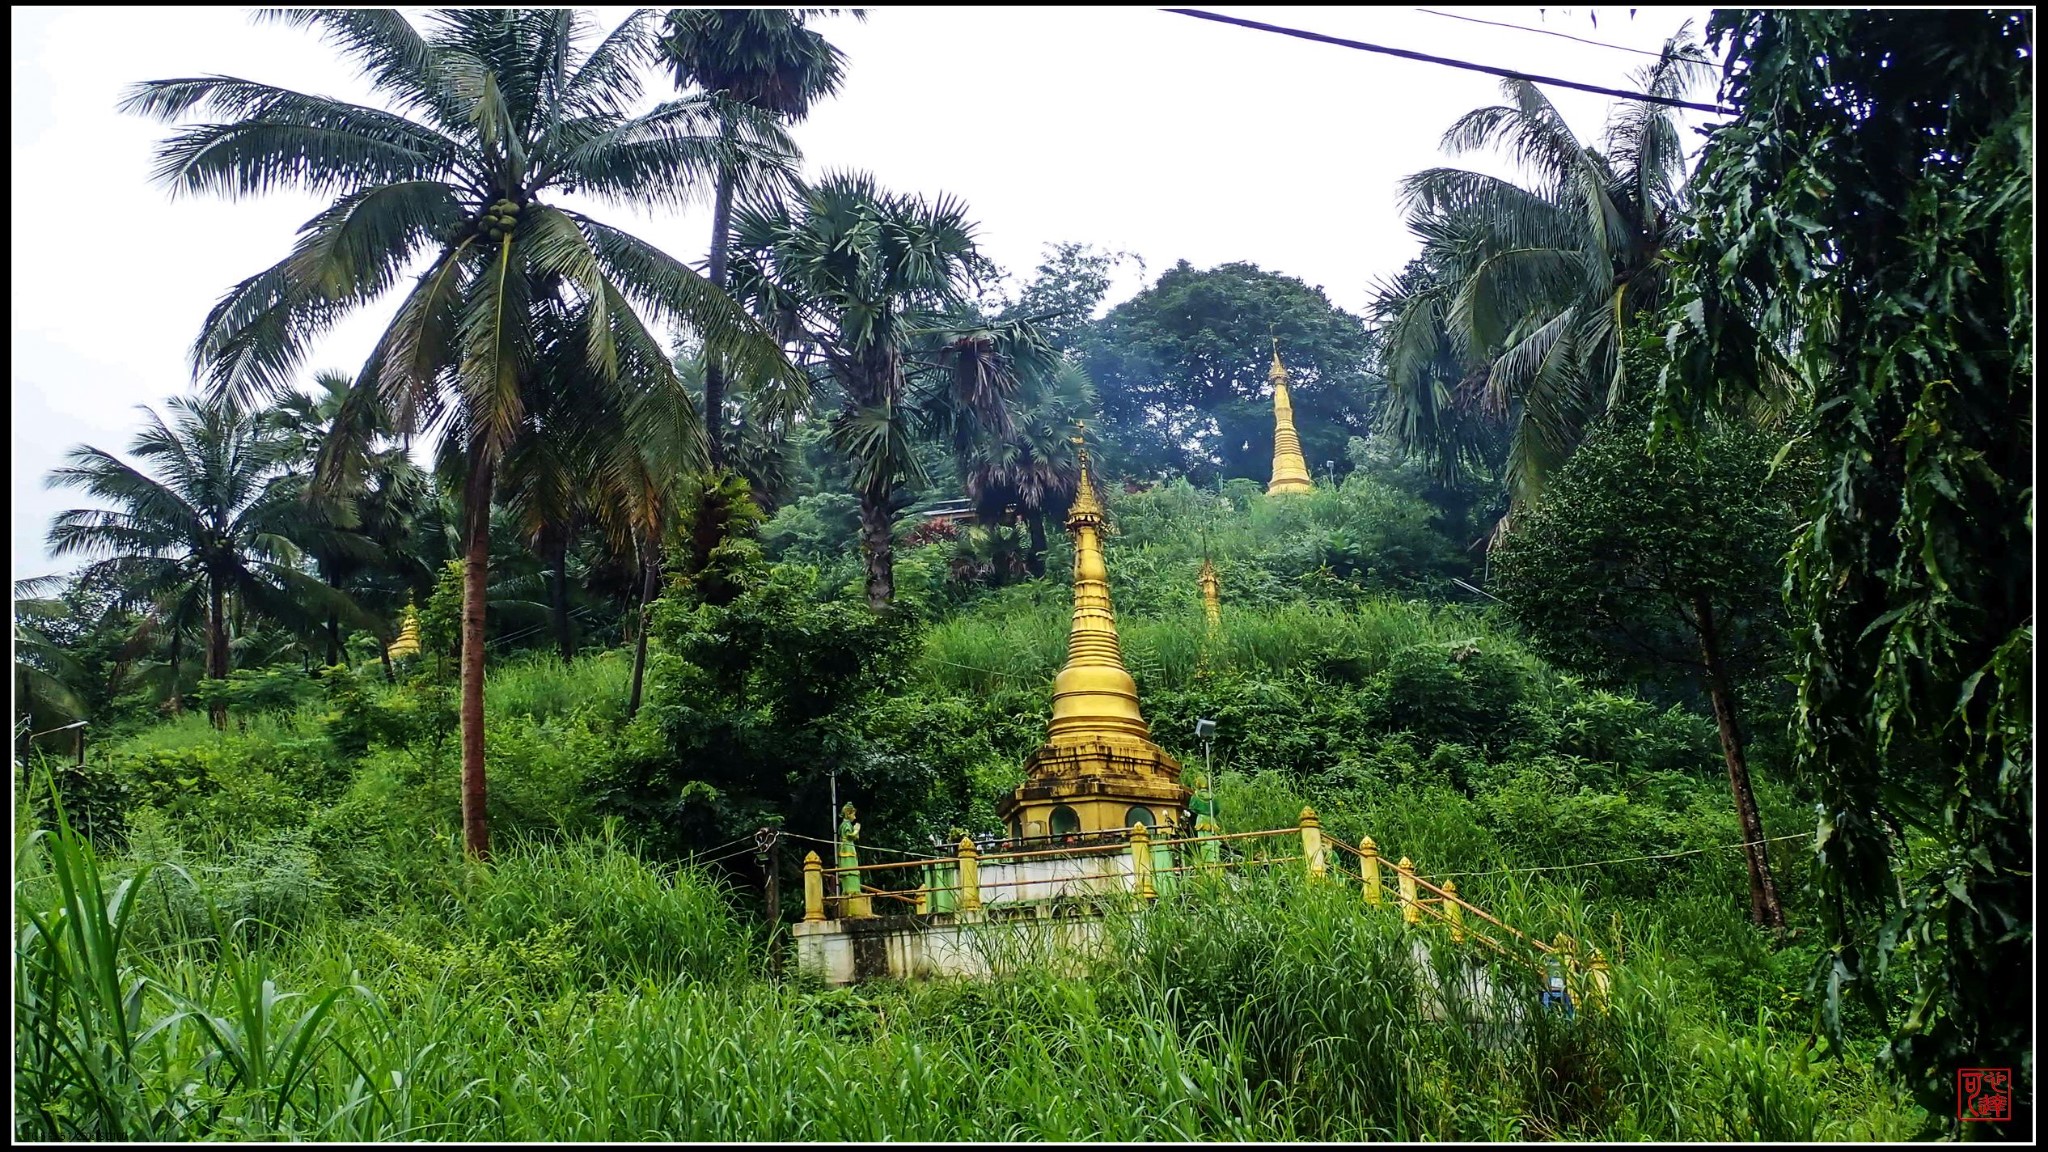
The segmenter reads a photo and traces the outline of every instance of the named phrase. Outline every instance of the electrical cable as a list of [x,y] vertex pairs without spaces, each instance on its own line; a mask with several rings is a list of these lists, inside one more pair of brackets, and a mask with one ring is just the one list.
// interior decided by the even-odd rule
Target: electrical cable
[[1538,84],[1557,86],[1619,98],[1722,115],[1735,115],[1736,109],[1546,76],[1348,39],[1194,9],[1166,8],[1165,12],[1355,49],[1440,65]]
[[1419,13],[1508,29],[1547,35],[1575,41],[1580,43],[1648,57],[1662,60],[1662,53],[1647,51],[1580,37],[1557,31],[1488,20],[1437,10],[1416,8]]
[[1449,878],[1535,872],[1594,867],[1615,864],[1677,858],[1714,851],[1746,848],[1753,843],[1764,844],[1797,839],[1810,839],[1810,834],[1791,834],[1752,842],[1748,841],[1669,853],[1558,865],[1471,872],[1451,872],[1434,874],[1436,878]]

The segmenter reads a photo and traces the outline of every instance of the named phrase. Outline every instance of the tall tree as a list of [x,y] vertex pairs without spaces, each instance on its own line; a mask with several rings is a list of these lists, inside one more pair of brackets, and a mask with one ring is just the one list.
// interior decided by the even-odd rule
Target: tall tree
[[[682,9],[669,11],[659,47],[680,88],[692,87],[786,123],[800,122],[815,102],[836,92],[844,76],[844,54],[804,23],[810,18],[837,13],[835,9]],[[774,190],[787,170],[775,166],[742,168],[728,163],[716,171],[713,228],[707,271],[712,284],[726,287],[733,198],[741,190]],[[712,359],[704,365],[704,418],[710,462],[714,468],[725,466],[727,453],[724,408],[727,380],[723,365]],[[730,115],[719,115],[719,131],[729,134],[734,126]],[[855,18],[864,19],[866,13],[854,9]]]
[[[283,385],[313,339],[340,316],[383,296],[416,259],[426,265],[362,370],[386,403],[401,435],[434,427],[466,457],[462,534],[465,568],[460,711],[465,846],[472,855],[487,856],[482,695],[491,498],[497,462],[516,434],[535,351],[534,318],[552,308],[586,317],[588,380],[626,403],[634,396],[680,389],[663,350],[634,308],[694,329],[735,374],[773,384],[793,403],[807,386],[770,339],[719,289],[682,263],[630,234],[542,198],[566,190],[636,206],[681,204],[723,167],[789,162],[792,147],[765,116],[721,110],[709,97],[678,99],[630,116],[655,50],[649,11],[637,11],[591,46],[588,19],[570,10],[433,11],[423,33],[393,10],[289,10],[266,17],[319,30],[362,70],[393,112],[231,77],[156,80],[135,87],[123,107],[168,122],[195,114],[211,118],[171,137],[158,148],[157,178],[175,190],[245,196],[289,187],[335,198],[305,225],[290,256],[235,286],[208,315],[194,350],[196,367],[216,392],[243,395]],[[702,462],[701,435],[690,457],[669,462],[678,469]]]
[[[1507,102],[1466,113],[1445,134],[1442,145],[1452,153],[1499,148],[1528,172],[1530,185],[1464,169],[1435,167],[1407,178],[1401,187],[1411,229],[1423,242],[1423,274],[1411,273],[1382,289],[1375,312],[1391,317],[1384,359],[1394,428],[1412,447],[1453,454],[1465,430],[1443,419],[1445,385],[1484,382],[1480,395],[1512,428],[1505,477],[1517,504],[1534,498],[1594,420],[1627,391],[1623,339],[1634,316],[1657,309],[1667,294],[1667,251],[1676,240],[1685,163],[1675,108],[1647,102],[1624,102],[1610,119],[1602,150],[1583,145],[1538,86],[1522,79],[1502,82]],[[1681,96],[1705,69],[1686,29],[1634,78],[1642,91],[1669,98]],[[1444,371],[1447,357],[1463,371]]]
[[[309,631],[329,612],[353,617],[358,611],[347,598],[299,570],[303,554],[291,541],[300,487],[289,467],[295,445],[265,421],[228,400],[205,402],[181,397],[170,400],[171,423],[152,411],[128,450],[150,473],[98,448],[78,445],[45,480],[50,487],[75,487],[115,507],[68,510],[55,516],[47,538],[52,555],[97,556],[90,573],[171,604],[174,614],[191,614],[202,603],[206,631],[205,666],[208,679],[225,679],[230,669],[230,600],[262,617]],[[212,709],[216,726],[225,722],[224,708]]]
[[1267,479],[1271,470],[1274,421],[1268,375],[1275,338],[1290,372],[1296,423],[1307,460],[1319,471],[1324,461],[1344,461],[1347,439],[1371,430],[1381,389],[1366,369],[1372,340],[1362,320],[1334,306],[1322,290],[1244,262],[1199,271],[1183,260],[1150,287],[1112,309],[1079,342],[1084,369],[1102,393],[1104,456],[1097,466],[1140,477],[1182,472],[1199,484],[1219,477]]
[[1786,622],[1776,594],[1777,565],[1794,525],[1797,487],[1790,470],[1773,475],[1771,439],[1740,427],[1704,438],[1695,451],[1673,451],[1652,459],[1645,449],[1647,422],[1637,418],[1596,428],[1535,505],[1525,509],[1492,557],[1499,595],[1545,656],[1597,679],[1680,676],[1697,684],[1711,703],[1746,851],[1754,923],[1779,930],[1785,922],[1749,772],[1740,697],[1746,681],[1753,682],[1783,648]]
[[1027,323],[977,324],[965,317],[968,291],[988,270],[961,202],[884,192],[865,174],[833,174],[804,192],[796,202],[748,205],[735,215],[734,290],[827,376],[844,398],[829,435],[835,450],[853,466],[853,486],[860,503],[869,604],[879,610],[893,600],[893,492],[899,483],[923,483],[926,474],[915,448],[918,401],[946,395],[951,410],[973,409],[989,426],[1008,431],[1002,401],[1014,393],[1020,364],[1049,365],[1053,353]]
[[[2011,1068],[2011,1121],[1964,1128],[2025,1136],[2032,1124],[2033,774],[2032,116],[2034,48],[2032,14],[1978,10],[1780,11],[1717,11],[1708,34],[1730,52],[1723,99],[1741,111],[1712,136],[1698,176],[1666,383],[1668,418],[1806,391],[1813,404],[1809,441],[1823,474],[1789,557],[1786,596],[1803,625],[1796,635],[1798,769],[1821,799],[1818,863],[1831,921],[1830,1020],[1844,991],[1865,996],[1896,1025],[1890,1051],[1932,1115],[1952,1117],[1957,1066]],[[1888,1006],[1878,994],[1888,966],[1909,970],[1917,986],[1909,1004]]]

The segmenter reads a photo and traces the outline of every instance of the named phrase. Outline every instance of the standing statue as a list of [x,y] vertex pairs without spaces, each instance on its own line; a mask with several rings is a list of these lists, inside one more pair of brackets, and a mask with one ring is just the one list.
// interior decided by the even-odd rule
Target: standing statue
[[[1206,775],[1197,778],[1187,805],[1194,818],[1194,831],[1196,836],[1205,838],[1214,837],[1220,833],[1220,825],[1216,819],[1216,806],[1209,793],[1209,783]],[[1200,846],[1200,854],[1204,861],[1211,864],[1220,862],[1220,846],[1214,839],[1204,839]]]
[[858,862],[856,845],[860,832],[860,825],[855,819],[855,807],[849,802],[844,805],[840,814],[837,849],[838,863],[838,890],[841,897],[860,894],[860,881],[857,870]]

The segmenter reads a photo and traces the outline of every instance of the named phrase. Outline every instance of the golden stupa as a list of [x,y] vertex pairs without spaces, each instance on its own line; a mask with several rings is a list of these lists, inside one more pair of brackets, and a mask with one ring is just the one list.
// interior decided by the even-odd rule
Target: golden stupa
[[1076,496],[1065,524],[1075,541],[1074,603],[1067,661],[1055,680],[1049,738],[1026,760],[1027,781],[999,804],[998,814],[1019,838],[1128,829],[1135,822],[1158,828],[1178,821],[1191,792],[1180,784],[1181,765],[1149,739],[1149,728],[1140,712],[1135,682],[1122,662],[1101,544],[1104,510],[1089,476],[1086,448],[1082,448]]
[[1220,580],[1212,561],[1206,557],[1199,572],[1198,577],[1208,627],[1213,632],[1220,624]]
[[1294,423],[1287,371],[1280,360],[1275,339],[1269,378],[1273,388],[1276,426],[1272,470],[1267,494],[1305,493],[1313,490],[1312,480],[1307,469]]
[[415,610],[409,601],[399,634],[388,648],[386,654],[388,658],[394,660],[415,656],[420,652],[418,618]]

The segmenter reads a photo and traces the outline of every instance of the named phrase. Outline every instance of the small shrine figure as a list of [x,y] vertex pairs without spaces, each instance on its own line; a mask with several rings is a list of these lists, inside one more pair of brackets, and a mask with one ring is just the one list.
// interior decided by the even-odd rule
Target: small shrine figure
[[[1220,833],[1220,826],[1216,819],[1216,806],[1209,792],[1209,781],[1205,775],[1197,778],[1188,803],[1188,808],[1193,818],[1195,837],[1214,837]],[[1200,853],[1204,861],[1211,864],[1220,863],[1220,844],[1213,839],[1204,839],[1200,846]]]
[[858,866],[857,845],[861,825],[855,820],[855,807],[849,802],[843,805],[840,817],[837,848],[839,896],[859,895],[860,883],[858,873],[854,871]]

